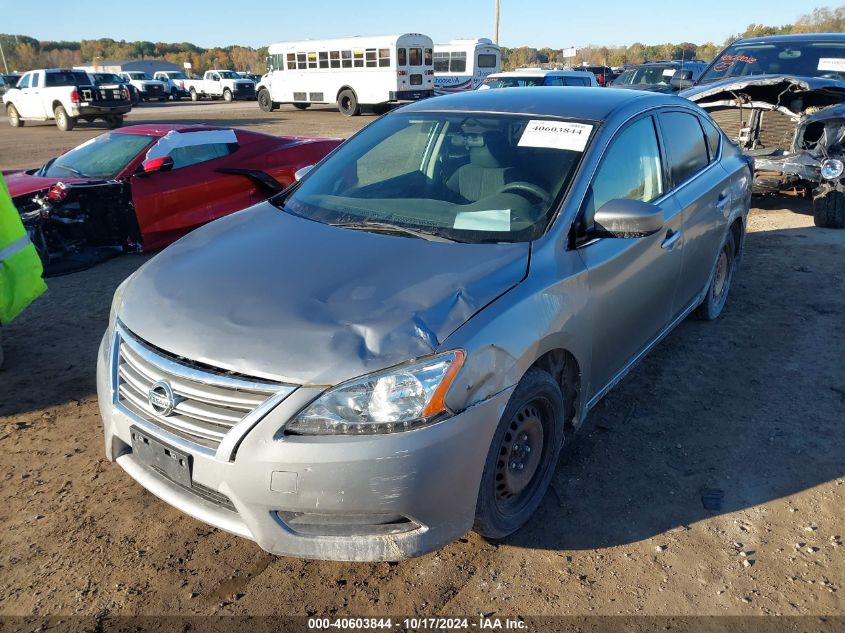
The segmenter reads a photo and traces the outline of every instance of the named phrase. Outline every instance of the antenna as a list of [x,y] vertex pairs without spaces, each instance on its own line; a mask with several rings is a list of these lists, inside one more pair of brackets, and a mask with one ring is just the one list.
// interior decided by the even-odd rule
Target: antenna
[[500,12],[500,0],[494,0],[495,4],[494,13],[494,33],[493,42],[498,45],[499,41],[499,34]]

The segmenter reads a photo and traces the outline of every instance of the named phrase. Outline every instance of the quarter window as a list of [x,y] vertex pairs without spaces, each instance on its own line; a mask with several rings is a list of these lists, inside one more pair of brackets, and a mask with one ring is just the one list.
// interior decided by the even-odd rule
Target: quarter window
[[680,185],[708,165],[708,153],[703,132],[697,116],[682,112],[665,112],[660,114],[660,125],[667,148],[671,176],[674,186]]
[[585,213],[585,228],[591,228],[594,212],[609,201],[615,199],[632,199],[650,203],[664,193],[661,160],[652,117],[646,117],[634,122],[619,133],[611,143],[594,178]]
[[174,148],[169,155],[174,162],[173,169],[178,169],[194,165],[218,158],[226,156],[231,153],[237,148],[237,144],[217,143],[193,145]]
[[721,138],[721,134],[713,122],[707,119],[702,119],[702,122],[709,149],[711,162],[715,161],[718,154]]

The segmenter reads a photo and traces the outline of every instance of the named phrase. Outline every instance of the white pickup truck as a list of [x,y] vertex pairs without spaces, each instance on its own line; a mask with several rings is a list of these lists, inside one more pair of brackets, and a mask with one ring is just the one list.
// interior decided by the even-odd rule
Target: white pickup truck
[[192,100],[196,101],[206,97],[213,99],[221,98],[228,102],[238,99],[255,100],[255,83],[251,80],[242,78],[235,71],[225,70],[208,70],[201,79],[189,79],[183,81],[184,87],[188,90]]
[[123,123],[124,115],[131,110],[131,103],[127,89],[121,84],[95,86],[85,71],[66,69],[43,69],[26,72],[14,87],[3,94],[3,104],[11,127],[21,127],[28,121],[46,121],[53,120],[60,131],[70,131],[80,119],[90,123],[99,118],[105,120],[109,128],[119,127]]
[[181,71],[159,71],[154,73],[153,79],[160,81],[165,84],[165,89],[172,100],[177,101],[184,97],[188,97],[189,93],[185,87],[184,82],[189,79],[185,73]]
[[164,83],[160,81],[152,79],[146,72],[138,71],[128,71],[118,74],[139,91],[140,99],[143,101],[154,99],[161,101],[166,101],[170,96]]

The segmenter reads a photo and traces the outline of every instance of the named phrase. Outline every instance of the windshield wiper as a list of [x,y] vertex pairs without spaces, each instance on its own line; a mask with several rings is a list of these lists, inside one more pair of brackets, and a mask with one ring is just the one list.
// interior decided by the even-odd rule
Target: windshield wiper
[[52,166],[60,168],[65,170],[76,176],[83,178],[89,177],[78,170],[67,165],[62,164],[58,163],[54,163]]
[[459,241],[434,233],[411,228],[393,225],[388,223],[368,221],[358,221],[356,222],[351,222],[331,223],[331,226],[335,226],[349,229],[406,235],[420,239],[424,239],[430,241],[455,243]]

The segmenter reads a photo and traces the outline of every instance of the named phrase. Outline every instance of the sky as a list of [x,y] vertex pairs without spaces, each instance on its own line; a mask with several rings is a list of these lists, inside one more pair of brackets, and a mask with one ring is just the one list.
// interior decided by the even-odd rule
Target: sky
[[[40,40],[74,40],[103,38],[173,42],[190,42],[204,48],[236,44],[257,47],[278,41],[416,32],[431,36],[436,44],[463,37],[492,37],[494,0],[434,0],[405,2],[394,0],[309,0],[303,1],[279,0],[257,3],[234,3],[221,0],[145,0],[141,3],[80,0],[60,0],[40,0],[31,3],[5,1],[0,22],[0,33],[28,35]],[[719,44],[751,23],[777,25],[790,23],[816,6],[816,2],[777,0],[708,0],[704,2],[667,2],[663,0],[605,0],[598,2],[555,0],[501,0],[500,45],[511,47],[524,46],[560,48],[591,45],[627,45],[637,41],[646,44],[711,41]]]

